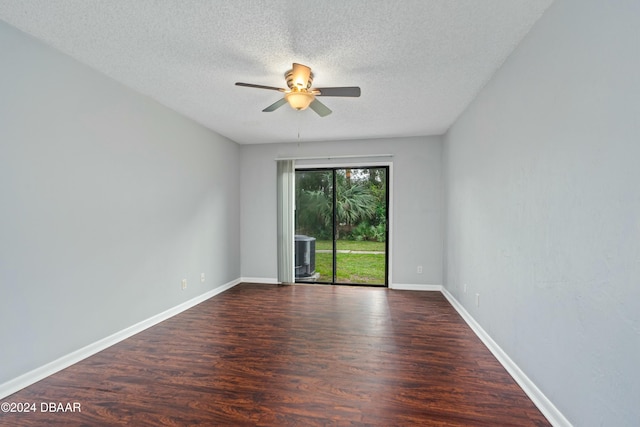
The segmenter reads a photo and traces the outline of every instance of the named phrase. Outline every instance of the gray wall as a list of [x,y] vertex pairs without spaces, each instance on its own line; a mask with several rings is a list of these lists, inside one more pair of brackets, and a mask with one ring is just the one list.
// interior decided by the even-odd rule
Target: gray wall
[[[239,245],[239,149],[238,145],[186,119],[0,22],[0,212],[0,384],[234,279],[240,277]],[[181,278],[188,278],[188,289],[180,289]],[[199,279],[202,272],[207,276],[203,285]]]
[[[444,152],[446,225],[445,286],[574,425],[637,426],[640,422],[640,153],[640,2],[636,1],[557,0],[484,90],[446,135]],[[480,307],[475,306],[475,293],[480,293]]]
[[[276,247],[276,178],[276,157],[298,157],[356,155],[393,154],[391,159],[370,158],[368,162],[392,161],[392,248],[392,284],[442,284],[442,201],[441,168],[442,142],[440,137],[403,138],[324,142],[302,142],[298,144],[278,144],[246,145],[241,147],[241,202],[242,210],[241,253],[243,277],[268,279],[275,280],[277,276]],[[367,162],[363,159],[333,159],[299,163],[316,163],[340,165]],[[423,274],[416,274],[418,264],[423,266]]]

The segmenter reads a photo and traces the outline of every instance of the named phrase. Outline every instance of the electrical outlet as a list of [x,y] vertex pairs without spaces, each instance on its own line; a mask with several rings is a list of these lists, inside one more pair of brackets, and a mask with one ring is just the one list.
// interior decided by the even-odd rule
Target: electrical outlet
[[479,307],[480,303],[480,294],[478,293],[476,293],[476,307]]
[[204,283],[205,281],[205,273],[201,273],[200,279],[201,283]]
[[423,272],[423,268],[420,264],[418,267],[417,265],[417,272],[418,274],[422,274]]
[[181,287],[183,290],[187,288],[187,279],[182,279],[181,283]]

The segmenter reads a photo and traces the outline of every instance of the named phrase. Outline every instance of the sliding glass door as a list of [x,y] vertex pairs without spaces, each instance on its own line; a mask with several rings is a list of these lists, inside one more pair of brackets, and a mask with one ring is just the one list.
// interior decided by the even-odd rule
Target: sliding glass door
[[295,230],[295,273],[297,282],[386,286],[388,282],[388,167],[371,167],[306,169],[296,171],[295,187],[296,199]]

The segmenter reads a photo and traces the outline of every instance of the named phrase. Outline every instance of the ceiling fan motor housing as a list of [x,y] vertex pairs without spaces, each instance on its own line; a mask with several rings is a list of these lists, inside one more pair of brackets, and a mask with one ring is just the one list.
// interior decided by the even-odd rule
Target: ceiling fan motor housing
[[311,88],[313,80],[313,73],[309,70],[308,77],[305,81],[298,76],[294,74],[294,68],[285,73],[285,77],[288,87],[293,90],[296,89],[300,90],[301,89],[307,89]]

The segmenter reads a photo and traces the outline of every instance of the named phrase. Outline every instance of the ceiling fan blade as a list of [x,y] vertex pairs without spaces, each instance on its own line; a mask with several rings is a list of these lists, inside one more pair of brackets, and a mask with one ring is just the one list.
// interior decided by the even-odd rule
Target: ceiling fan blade
[[269,86],[253,84],[248,83],[236,82],[235,85],[245,87],[255,88],[273,90],[283,92],[286,90],[285,89]]
[[314,99],[309,106],[312,110],[316,112],[319,116],[324,117],[330,114],[331,114],[332,111],[326,106],[318,100]]
[[291,72],[292,84],[299,88],[309,88],[310,84],[311,69],[305,65],[297,63],[293,63]]
[[320,91],[315,96],[326,96],[349,97],[360,97],[361,93],[360,87],[330,87],[326,88],[314,88],[314,91]]
[[286,99],[284,98],[281,99],[262,110],[264,112],[270,112],[274,111],[282,106],[287,103]]

